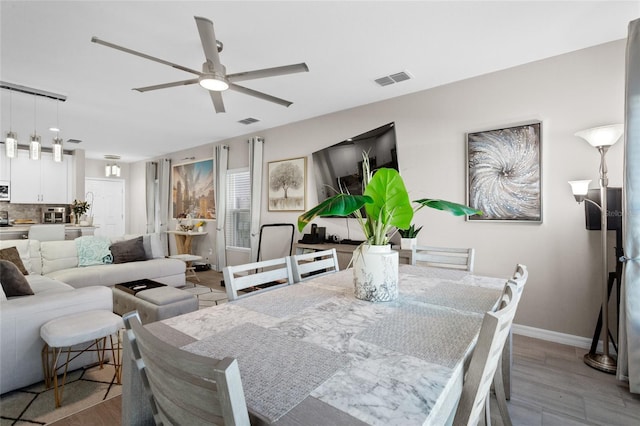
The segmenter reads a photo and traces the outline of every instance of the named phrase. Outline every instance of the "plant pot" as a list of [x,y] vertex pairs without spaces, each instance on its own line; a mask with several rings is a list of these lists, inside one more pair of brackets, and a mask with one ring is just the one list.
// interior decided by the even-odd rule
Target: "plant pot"
[[353,269],[354,277],[355,297],[362,300],[374,302],[384,302],[396,300],[398,296],[398,270],[399,256],[397,251],[392,251],[390,245],[362,245],[354,254]]
[[417,238],[401,238],[401,249],[406,250],[412,250],[417,244]]

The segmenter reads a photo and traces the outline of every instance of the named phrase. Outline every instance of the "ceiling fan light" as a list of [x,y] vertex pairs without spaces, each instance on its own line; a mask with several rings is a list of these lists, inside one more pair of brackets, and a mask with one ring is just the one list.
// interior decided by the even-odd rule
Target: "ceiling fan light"
[[198,80],[200,85],[204,88],[208,90],[221,92],[227,90],[229,87],[229,85],[225,79],[220,77],[213,74],[203,74]]

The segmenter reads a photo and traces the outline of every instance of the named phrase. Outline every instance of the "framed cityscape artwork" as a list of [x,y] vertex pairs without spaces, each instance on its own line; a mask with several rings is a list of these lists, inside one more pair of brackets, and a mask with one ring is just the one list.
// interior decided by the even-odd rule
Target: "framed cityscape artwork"
[[216,215],[214,191],[214,186],[213,159],[207,159],[201,161],[172,165],[172,204],[173,218],[186,218],[189,214],[192,219],[215,219]]
[[306,157],[269,162],[268,167],[268,211],[304,211],[306,203]]
[[542,184],[541,161],[541,122],[532,122],[527,124],[504,128],[477,132],[467,134],[467,202],[469,206],[483,211],[483,215],[468,216],[469,221],[491,221],[526,222],[542,222]]

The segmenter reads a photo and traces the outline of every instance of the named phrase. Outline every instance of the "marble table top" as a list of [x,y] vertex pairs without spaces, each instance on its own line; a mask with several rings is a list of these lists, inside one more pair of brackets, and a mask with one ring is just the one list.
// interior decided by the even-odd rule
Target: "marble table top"
[[310,424],[435,425],[444,424],[455,405],[462,389],[463,367],[475,344],[484,312],[495,308],[506,280],[472,275],[465,272],[405,265],[401,265],[399,272],[399,297],[395,302],[373,303],[354,298],[352,270],[346,270],[162,321],[175,332],[183,333],[190,343],[182,346],[185,350],[217,358],[232,356],[238,359],[248,407],[265,425]]

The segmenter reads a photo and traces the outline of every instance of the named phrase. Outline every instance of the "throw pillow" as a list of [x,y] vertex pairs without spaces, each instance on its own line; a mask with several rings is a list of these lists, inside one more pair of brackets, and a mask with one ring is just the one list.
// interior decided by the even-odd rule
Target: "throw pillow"
[[17,266],[13,263],[7,260],[0,260],[0,281],[6,297],[30,295],[34,294],[27,280]]
[[141,235],[140,237],[130,240],[114,243],[109,248],[113,257],[113,264],[147,260],[144,248],[143,239]]
[[0,260],[5,260],[10,262],[17,266],[20,271],[24,275],[28,275],[28,272],[25,267],[21,259],[18,251],[16,247],[14,246],[0,250]]

